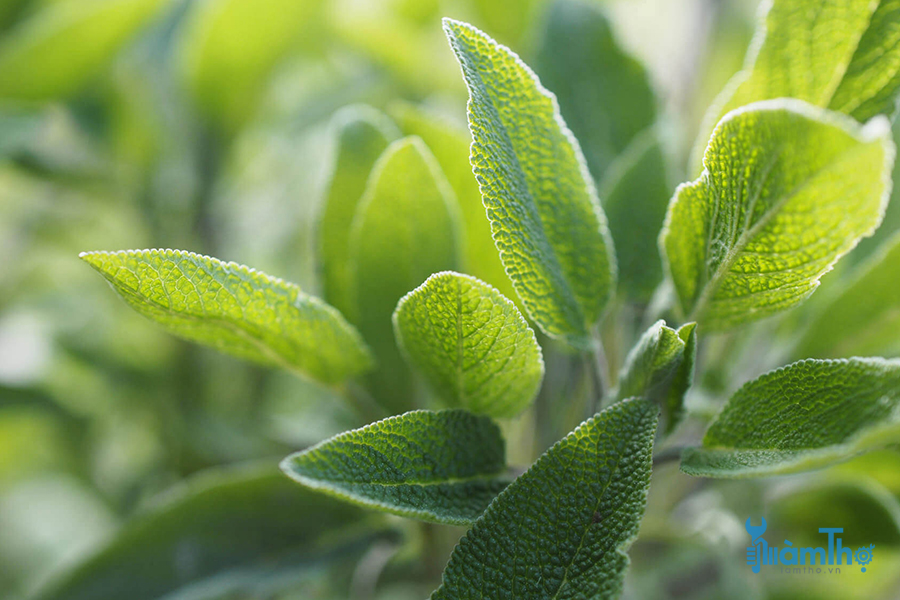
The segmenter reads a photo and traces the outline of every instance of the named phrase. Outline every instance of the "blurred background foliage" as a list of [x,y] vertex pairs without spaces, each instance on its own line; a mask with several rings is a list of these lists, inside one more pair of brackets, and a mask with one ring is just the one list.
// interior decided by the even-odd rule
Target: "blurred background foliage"
[[[247,364],[171,337],[129,309],[76,256],[82,250],[166,247],[181,248],[247,264],[322,294],[314,256],[318,211],[336,161],[338,110],[350,104],[368,104],[391,116],[399,129],[419,134],[431,146],[456,190],[472,188],[471,172],[451,166],[465,151],[465,89],[440,25],[442,15],[470,21],[519,53],[558,93],[599,107],[615,100],[585,77],[593,47],[567,47],[567,30],[548,27],[548,15],[572,7],[549,0],[0,0],[0,600],[22,597],[64,566],[83,558],[119,531],[135,532],[129,520],[171,487],[203,470],[252,461],[269,462],[365,421],[333,393],[285,374]],[[896,598],[900,551],[900,454],[889,449],[815,475],[752,483],[702,481],[680,474],[673,463],[656,469],[641,540],[633,547],[628,598]],[[626,107],[638,125],[616,120],[579,121],[580,107],[563,103],[563,112],[589,152],[591,170],[602,190],[614,195],[615,160],[651,120],[656,134],[636,150],[652,174],[647,193],[665,202],[685,174],[688,155],[705,109],[742,63],[756,23],[756,0],[595,0],[597,44],[619,44],[642,86],[641,63],[658,100]],[[460,530],[407,530],[401,541],[371,528],[367,544],[346,544],[276,586],[253,583],[197,591],[191,598],[373,598],[370,582],[381,575],[380,598],[425,598]],[[745,518],[762,514],[793,540],[834,518],[877,536],[875,555],[882,567],[866,575],[824,579],[748,578],[743,564]],[[791,354],[781,333],[813,318],[842,277],[900,227],[900,202],[895,200],[884,227],[829,276],[808,307],[754,329],[712,339],[703,358],[707,373],[692,401],[695,415],[713,411],[733,388]],[[549,369],[544,391],[532,411],[506,426],[511,462],[525,466],[580,419],[584,407],[570,401],[584,384],[581,364],[563,349],[542,338]],[[615,347],[616,328],[640,326],[636,311],[626,307],[622,323],[607,324],[605,335],[614,365],[627,349]],[[651,237],[626,250],[627,240],[615,240],[622,255],[657,252]],[[417,550],[438,545],[440,565],[419,562]],[[607,208],[611,219],[629,219],[628,197]],[[633,297],[645,303],[656,282],[636,282]],[[340,522],[366,520],[354,510],[338,506]],[[421,114],[439,115],[448,129],[437,128]],[[196,521],[193,505],[182,508],[184,523]],[[591,131],[617,130],[594,145]],[[493,281],[513,297],[505,281]]]

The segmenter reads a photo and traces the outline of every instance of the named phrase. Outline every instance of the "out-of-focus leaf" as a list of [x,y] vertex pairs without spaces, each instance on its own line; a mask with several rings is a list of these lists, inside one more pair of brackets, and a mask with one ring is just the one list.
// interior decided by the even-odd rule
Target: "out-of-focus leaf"
[[725,329],[770,315],[800,303],[816,290],[821,276],[862,237],[870,235],[881,222],[890,191],[889,175],[893,166],[894,148],[886,119],[880,117],[863,126],[838,113],[826,111],[797,100],[781,99],[757,103],[728,114],[716,128],[704,158],[704,172],[697,181],[680,186],[671,202],[660,241],[683,313],[709,330]]
[[350,243],[350,257],[353,296],[358,326],[377,357],[379,368],[371,378],[372,390],[378,400],[395,413],[410,409],[413,390],[411,377],[393,337],[392,315],[399,299],[433,273],[456,268],[458,261],[458,207],[452,191],[432,154],[419,138],[409,137],[392,143],[375,165],[352,227]]
[[167,597],[190,598],[212,584],[222,590],[240,590],[244,584],[264,577],[277,578],[287,572],[298,571],[324,558],[357,549],[386,531],[384,526],[368,518],[364,511],[347,504],[336,503],[326,497],[296,486],[273,467],[247,469],[232,469],[200,475],[152,508],[134,518],[106,546],[54,581],[36,596],[36,600],[85,600],[101,598],[127,598],[135,600],[149,600]]
[[232,132],[251,117],[273,68],[292,50],[312,48],[323,27],[323,0],[268,0],[261,2],[247,2],[243,0],[215,0],[195,3],[181,33],[180,65],[188,88],[201,108],[228,132]]
[[796,357],[832,358],[873,355],[895,355],[900,353],[900,236],[895,235],[880,252],[859,267],[858,275],[832,300],[824,306],[808,326],[794,353]]
[[540,15],[544,0],[470,0],[472,9],[478,18],[477,22],[483,24],[486,30],[503,43],[508,45],[520,42],[529,34],[533,24],[534,17]]
[[682,471],[692,475],[715,477],[752,477],[803,471],[848,459],[859,453],[896,442],[900,437],[900,361],[875,358],[855,358],[836,360],[804,360],[768,373],[746,384],[734,394],[710,426],[700,447],[686,450],[682,459]]
[[530,469],[501,493],[458,544],[445,571],[441,587],[432,595],[432,600],[491,598],[614,598],[620,594],[628,558],[625,551],[637,534],[646,503],[650,477],[652,446],[657,423],[657,406],[644,400],[630,399],[612,406],[584,423],[545,453]]
[[32,100],[44,100],[68,97],[82,90],[89,81],[113,56],[120,47],[165,4],[165,0],[66,0],[47,6],[6,35],[0,44],[0,96]]
[[224,352],[268,365],[286,368],[327,384],[336,384],[367,371],[372,365],[371,355],[357,332],[335,309],[316,298],[305,294],[295,285],[238,264],[177,250],[144,250],[136,251],[82,253],[81,257],[106,278],[131,307],[180,337],[211,346]]
[[349,244],[352,221],[365,189],[372,167],[390,143],[399,137],[399,132],[386,116],[371,108],[363,106],[353,106],[342,109],[333,119],[337,138],[336,157],[329,187],[326,193],[318,231],[318,255],[325,299],[352,320],[355,304],[350,297],[351,279],[349,260]]
[[469,89],[469,124],[473,139],[470,159],[481,190],[501,259],[530,318],[546,333],[582,348],[591,346],[589,331],[600,317],[615,285],[615,269],[612,244],[593,184],[578,143],[564,123],[552,94],[542,86],[533,72],[513,52],[470,25],[449,19],[443,23]]
[[533,400],[540,386],[544,370],[542,355],[534,334],[514,304],[490,286],[472,277],[450,272],[434,274],[419,287],[401,299],[393,316],[397,340],[411,363],[425,378],[432,388],[448,406],[464,408],[476,413],[499,417],[512,417],[523,411]]
[[314,447],[287,457],[282,463],[282,469],[289,477],[310,488],[362,506],[407,517],[440,523],[467,525],[475,521],[499,492],[507,485],[504,443],[498,428],[488,417],[479,417],[462,410],[439,411],[415,411],[380,421],[356,430],[340,434]]
[[515,292],[501,262],[497,249],[491,236],[491,225],[486,215],[481,193],[469,162],[469,151],[471,140],[468,131],[410,104],[397,104],[390,113],[397,121],[404,133],[421,137],[435,155],[456,195],[461,210],[464,227],[463,264],[466,272],[494,286],[504,295],[512,299],[516,298]]
[[662,410],[665,423],[664,431],[669,434],[684,417],[684,398],[693,380],[693,370],[696,353],[696,324],[690,323],[676,330],[667,327],[661,319],[645,332],[629,353],[619,376],[618,388],[611,395],[617,400],[639,396],[658,403]]

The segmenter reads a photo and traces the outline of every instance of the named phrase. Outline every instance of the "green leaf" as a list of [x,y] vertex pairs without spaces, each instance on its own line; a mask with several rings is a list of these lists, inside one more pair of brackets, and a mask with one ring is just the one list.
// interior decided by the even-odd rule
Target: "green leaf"
[[379,370],[372,375],[371,386],[376,398],[395,413],[410,409],[413,391],[411,375],[393,338],[392,315],[399,299],[435,272],[457,268],[458,260],[458,207],[452,192],[434,157],[419,138],[409,137],[391,143],[374,168],[351,228],[350,253],[353,296],[359,329],[374,351],[379,361]]
[[[612,162],[627,148],[637,135],[652,125],[656,119],[656,100],[644,67],[620,48],[608,19],[600,7],[582,1],[556,0],[547,11],[534,66],[543,84],[557,96],[561,114],[579,142],[594,179],[601,182]],[[617,251],[620,240],[616,239]]]
[[660,242],[683,312],[709,330],[724,329],[761,318],[800,303],[815,290],[823,273],[880,224],[889,195],[894,152],[887,121],[879,117],[863,127],[848,118],[796,100],[782,99],[757,103],[730,113],[717,125],[704,158],[704,172],[697,181],[679,187],[669,207]]
[[757,30],[756,37],[746,60],[747,67],[732,79],[708,111],[695,152],[698,159],[707,135],[717,121],[730,110],[756,101],[785,97],[792,97],[847,114],[862,122],[878,114],[894,113],[895,100],[900,84],[900,29],[896,25],[900,12],[900,1],[896,0],[775,0]]
[[751,477],[803,471],[848,459],[859,453],[900,440],[900,361],[875,358],[856,358],[836,360],[804,360],[768,373],[744,385],[729,401],[710,426],[703,440],[703,447],[685,450],[682,460],[682,470],[691,475],[715,477]]
[[318,255],[325,299],[350,319],[354,319],[355,302],[351,298],[351,275],[349,261],[349,244],[352,221],[364,192],[371,171],[375,163],[390,143],[399,137],[396,127],[388,118],[374,109],[364,106],[351,106],[343,109],[336,114],[333,120],[337,141],[336,155],[331,179],[325,198],[318,229]]
[[259,578],[274,577],[313,566],[321,558],[357,550],[386,531],[358,508],[338,503],[294,485],[273,467],[220,470],[199,476],[126,524],[108,544],[54,581],[36,596],[36,600],[84,600],[102,598],[128,598],[132,600],[153,600],[177,593],[186,598],[211,586],[226,590],[240,590]]
[[465,128],[459,128],[410,104],[403,103],[394,106],[390,113],[400,126],[404,134],[420,136],[434,154],[456,195],[461,211],[464,226],[463,263],[466,272],[492,285],[509,298],[515,298],[515,292],[501,262],[497,249],[491,236],[491,225],[486,215],[480,190],[469,162],[469,148],[471,144],[471,137]]
[[51,3],[3,37],[0,47],[0,96],[28,100],[44,100],[68,97],[81,91],[98,72],[108,63],[123,44],[166,3],[162,0],[82,0]]
[[458,544],[443,575],[443,585],[431,596],[432,600],[499,598],[618,598],[628,560],[625,550],[635,537],[645,508],[650,476],[652,446],[657,423],[657,407],[643,400],[633,399],[616,404],[588,420],[545,453],[526,473],[516,480],[498,496]]
[[613,253],[606,222],[578,143],[562,120],[554,96],[542,86],[535,75],[513,52],[470,25],[447,19],[443,25],[460,65],[469,90],[469,125],[473,138],[471,160],[503,264],[530,318],[547,334],[582,348],[590,347],[589,329],[598,321],[616,282]]
[[398,515],[439,523],[469,525],[479,517],[491,501],[507,485],[504,443],[498,428],[489,418],[476,416],[462,410],[415,411],[382,420],[359,429],[340,434],[309,449],[289,456],[282,463],[282,469],[289,477],[310,488],[355,504]]
[[356,330],[344,320],[338,311],[314,297],[306,295],[295,285],[238,264],[178,250],[141,250],[135,251],[81,253],[80,257],[104,276],[131,307],[180,337],[207,345],[227,353],[268,365],[286,368],[327,384],[336,384],[367,371],[372,365],[371,355]]
[[533,400],[540,386],[544,371],[542,355],[534,333],[513,303],[490,286],[472,277],[450,272],[434,274],[419,287],[401,299],[393,316],[396,336],[410,362],[425,378],[432,388],[448,406],[465,408],[476,413],[499,417],[512,417],[522,412]]
[[900,355],[900,248],[900,235],[895,235],[880,251],[859,268],[857,274],[838,295],[823,307],[808,326],[794,353],[798,357],[832,358],[871,355]]
[[693,371],[696,354],[696,323],[689,323],[676,330],[667,327],[662,319],[648,329],[641,337],[629,353],[619,376],[618,388],[610,395],[618,401],[631,397],[642,397],[658,403],[662,410],[665,422],[664,431],[670,433],[684,417],[684,398],[693,381]]

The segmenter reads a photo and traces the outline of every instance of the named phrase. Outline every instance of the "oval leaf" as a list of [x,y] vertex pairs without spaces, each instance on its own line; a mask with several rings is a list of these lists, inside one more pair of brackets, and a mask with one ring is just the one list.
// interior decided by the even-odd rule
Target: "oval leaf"
[[704,158],[704,172],[697,181],[679,187],[670,205],[660,240],[683,312],[709,329],[724,329],[763,317],[798,304],[815,290],[822,275],[862,237],[870,235],[880,223],[889,197],[894,150],[887,121],[880,117],[862,128],[849,119],[799,101],[782,99],[757,103],[730,113],[717,125]]
[[875,358],[855,358],[842,360],[804,360],[768,373],[746,384],[733,396],[710,426],[704,438],[702,447],[686,450],[682,459],[682,470],[691,475],[714,477],[752,477],[808,470],[850,458],[869,449],[894,443],[900,438],[900,361]]
[[490,286],[472,277],[450,272],[434,275],[400,301],[393,316],[397,339],[412,365],[422,373],[431,387],[449,406],[465,408],[473,412],[498,417],[513,417],[526,408],[534,398],[540,386],[544,370],[542,355],[534,334],[514,304]]
[[372,366],[371,355],[356,330],[346,322],[338,311],[314,297],[306,295],[295,285],[238,264],[179,250],[135,250],[131,251],[82,253],[80,257],[101,273],[135,310],[163,326],[175,335],[210,346],[227,353],[268,365],[289,369],[327,384],[337,384],[350,377],[361,374]]
[[489,418],[476,416],[461,410],[438,411],[415,411],[380,421],[358,429],[340,434],[309,449],[287,457],[282,463],[282,470],[291,478],[308,487],[359,505],[394,514],[438,523],[469,525],[480,516],[491,501],[509,482],[504,478],[505,464],[504,443],[498,428]]
[[447,19],[443,25],[460,65],[469,90],[469,125],[473,138],[471,160],[504,267],[530,318],[546,333],[583,348],[590,346],[589,330],[599,318],[614,286],[615,275],[612,243],[580,147],[561,118],[554,96],[542,86],[533,72],[514,53],[471,25]]
[[652,446],[657,423],[657,407],[641,399],[620,402],[590,419],[546,452],[528,471],[504,490],[458,544],[445,571],[441,587],[431,595],[432,600],[497,598],[615,598],[620,593],[628,558],[624,551],[636,536],[645,507],[650,477]]

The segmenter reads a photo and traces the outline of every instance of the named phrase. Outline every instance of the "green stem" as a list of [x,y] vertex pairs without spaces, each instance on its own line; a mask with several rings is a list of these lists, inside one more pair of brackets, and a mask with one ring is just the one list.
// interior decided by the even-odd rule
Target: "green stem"
[[609,389],[608,376],[608,367],[602,343],[598,337],[595,345],[592,351],[585,354],[586,364],[586,368],[592,381],[593,393],[588,403],[589,418],[598,412],[603,408],[604,398]]

